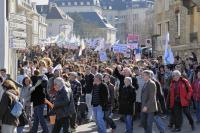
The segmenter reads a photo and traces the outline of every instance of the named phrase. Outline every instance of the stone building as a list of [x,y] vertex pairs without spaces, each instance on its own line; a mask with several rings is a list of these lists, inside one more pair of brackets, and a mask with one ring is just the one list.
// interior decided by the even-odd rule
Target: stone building
[[165,36],[168,31],[170,35],[170,44],[174,53],[174,55],[178,55],[182,57],[185,57],[190,56],[190,52],[194,52],[198,55],[200,55],[200,13],[198,9],[199,6],[191,1],[191,3],[185,3],[186,0],[156,0],[155,3],[155,15],[156,19],[155,34],[157,37],[156,50],[157,54],[163,55],[164,51],[164,46]]
[[127,41],[127,35],[130,34],[138,35],[139,37],[139,43],[142,45],[144,45],[146,40],[147,39],[149,35],[146,35],[146,31],[145,20],[147,14],[145,13],[150,9],[152,9],[154,3],[153,0],[108,0],[101,0],[101,5],[103,9],[103,16],[107,18],[107,20],[111,22],[111,24],[115,26],[118,30],[117,35],[117,39],[124,43]]
[[66,14],[58,7],[56,3],[51,3],[48,5],[37,5],[37,9],[38,13],[42,14],[45,18],[46,16],[46,22],[48,25],[47,33],[47,37],[50,37],[59,35],[60,33],[64,33],[64,35],[70,38],[72,36],[73,32],[73,23],[74,23],[73,19]]
[[36,4],[32,4],[30,0],[1,0],[0,3],[1,8],[0,9],[0,14],[1,18],[0,25],[2,29],[0,33],[1,33],[1,37],[0,50],[0,59],[1,61],[0,68],[6,68],[8,73],[10,73],[12,78],[16,78],[17,72],[17,68],[18,52],[16,52],[20,49],[24,49],[29,46],[32,45],[37,45],[39,41],[38,42],[40,34],[38,33],[39,29],[39,25],[42,25],[42,29],[46,29],[47,25],[46,26],[45,21],[40,21],[39,23],[39,18],[42,18],[42,16],[36,12],[34,5]]
[[49,4],[54,3],[56,3],[59,8],[67,14],[69,14],[78,13],[83,19],[92,23],[96,25],[97,29],[97,35],[94,35],[94,37],[97,37],[104,38],[106,43],[108,44],[112,44],[115,43],[116,39],[116,28],[111,25],[109,21],[105,20],[107,19],[102,16],[102,10],[100,0],[59,0],[61,1],[53,0],[49,0]]

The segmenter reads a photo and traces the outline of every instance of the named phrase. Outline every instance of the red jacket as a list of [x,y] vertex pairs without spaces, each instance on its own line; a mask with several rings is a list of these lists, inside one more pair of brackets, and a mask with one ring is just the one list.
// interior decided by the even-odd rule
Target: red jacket
[[192,86],[193,90],[193,99],[196,101],[200,101],[200,80],[198,79],[197,79],[193,82]]
[[[180,94],[180,96],[181,106],[186,107],[184,106],[189,106],[190,102],[190,101],[192,94],[193,91],[191,86],[188,80],[184,78],[181,77],[178,82],[178,87]],[[175,95],[174,97],[175,93],[174,95],[175,87],[175,82],[173,79],[170,86],[170,108],[173,108],[174,107]],[[188,86],[186,89],[186,85]]]

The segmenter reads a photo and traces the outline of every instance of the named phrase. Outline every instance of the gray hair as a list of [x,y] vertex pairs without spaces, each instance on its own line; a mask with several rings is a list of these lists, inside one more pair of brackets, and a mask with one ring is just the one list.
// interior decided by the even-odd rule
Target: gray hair
[[154,75],[153,71],[149,70],[150,72],[150,78],[153,79],[155,78],[155,73]]
[[101,81],[103,81],[103,75],[99,73],[98,72],[95,76],[95,78],[97,78]]
[[125,77],[125,80],[128,80],[132,86],[132,78],[130,77]]
[[55,79],[54,80],[54,84],[55,84],[60,88],[58,89],[63,89],[61,88],[65,86],[65,82],[63,78],[59,77]]
[[151,75],[151,71],[149,70],[145,70],[144,69],[143,74],[145,74],[151,78],[152,76]]
[[181,76],[181,72],[178,70],[174,70],[172,74],[172,76],[179,76],[180,77]]

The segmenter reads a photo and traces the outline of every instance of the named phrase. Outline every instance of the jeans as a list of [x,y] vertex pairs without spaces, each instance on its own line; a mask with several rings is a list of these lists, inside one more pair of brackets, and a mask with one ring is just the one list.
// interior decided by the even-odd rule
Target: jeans
[[152,128],[154,119],[154,113],[148,113],[142,112],[141,115],[141,123],[145,131],[145,133],[152,133],[152,129],[153,130]]
[[96,123],[98,130],[99,133],[106,133],[106,131],[107,133],[105,124],[104,119],[104,113],[101,106],[99,105],[100,106],[93,107],[94,116],[95,116]]
[[125,115],[125,120],[126,128],[126,132],[124,133],[133,133],[133,119],[132,115]]
[[93,115],[93,111],[91,103],[92,99],[92,95],[90,94],[86,94],[86,102],[88,109],[88,114],[87,118],[90,120],[92,120],[94,116]]
[[195,101],[196,111],[196,115],[197,121],[200,121],[200,101]]
[[154,121],[158,129],[159,129],[160,133],[164,133],[165,129],[165,124],[162,119],[158,116],[154,116]]
[[21,127],[17,127],[17,133],[23,133],[24,126],[19,126]]
[[41,133],[48,133],[49,132],[48,129],[45,119],[43,115],[44,107],[46,105],[41,104],[43,105],[39,105],[35,107],[34,108],[34,113],[33,117],[34,115],[34,120],[32,130],[31,128],[31,133],[37,133],[39,124],[39,122],[43,130],[43,132]]
[[63,128],[63,131],[61,132],[66,133],[70,133],[69,128],[69,118],[68,117],[64,117],[66,118],[56,119],[56,121],[54,127],[52,131],[52,133],[60,133],[61,128]]
[[109,111],[105,111],[104,114],[104,118],[106,122],[112,129],[116,129],[116,124],[115,123],[110,116],[112,112],[111,113],[111,108]]

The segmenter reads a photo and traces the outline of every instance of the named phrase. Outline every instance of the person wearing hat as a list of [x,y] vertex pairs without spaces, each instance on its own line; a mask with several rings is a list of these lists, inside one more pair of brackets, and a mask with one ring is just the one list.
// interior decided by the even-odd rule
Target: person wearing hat
[[[189,107],[191,98],[192,97],[192,93],[193,91],[191,86],[188,80],[184,78],[181,76],[181,72],[178,70],[174,70],[172,74],[173,78],[173,79],[170,86],[170,108],[172,113],[171,114],[171,119],[169,127],[173,128],[173,125],[175,125],[175,129],[171,130],[174,132],[180,132],[183,120],[182,112],[184,113],[189,121],[190,124],[192,128],[193,131],[194,129],[194,122],[192,117],[190,113]],[[173,122],[172,120],[173,117]]]
[[[75,107],[75,108],[77,112],[77,108],[80,103],[80,98],[82,94],[82,86],[80,82],[78,81],[77,76],[78,76],[76,72],[71,72],[70,75],[70,83],[73,94]],[[72,130],[75,130],[76,128],[76,119],[77,115],[75,112],[70,119],[70,123]]]

